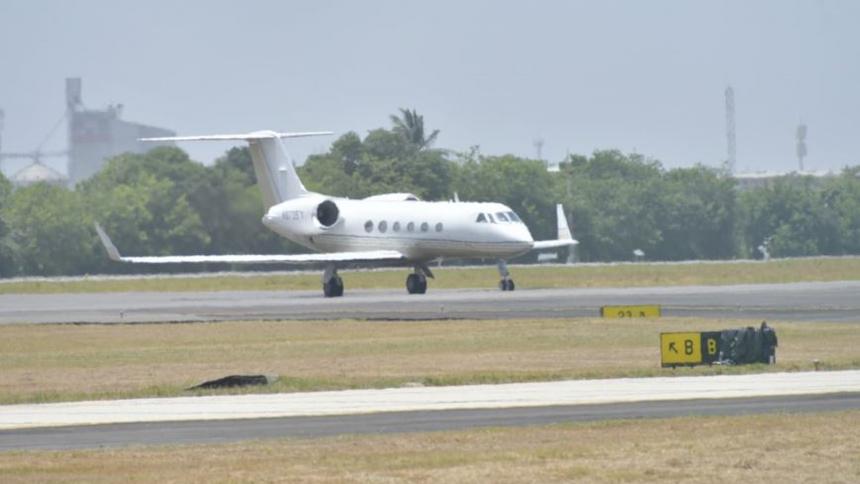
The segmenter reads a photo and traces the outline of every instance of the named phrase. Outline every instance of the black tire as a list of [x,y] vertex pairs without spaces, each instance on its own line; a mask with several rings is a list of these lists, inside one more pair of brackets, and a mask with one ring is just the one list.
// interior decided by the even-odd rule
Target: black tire
[[412,273],[407,276],[406,285],[407,290],[409,294],[422,294],[426,293],[427,285],[426,278],[416,273]]
[[407,292],[410,294],[416,294],[418,284],[417,275],[412,273],[407,276],[406,283]]
[[334,279],[335,285],[334,297],[339,297],[343,296],[344,290],[344,286],[342,278],[338,276],[337,275]]
[[509,278],[508,283],[508,291],[514,291],[515,289],[515,284],[513,280]]
[[343,295],[344,289],[343,280],[338,276],[333,277],[323,284],[323,288],[324,296],[328,298],[331,297],[339,297]]

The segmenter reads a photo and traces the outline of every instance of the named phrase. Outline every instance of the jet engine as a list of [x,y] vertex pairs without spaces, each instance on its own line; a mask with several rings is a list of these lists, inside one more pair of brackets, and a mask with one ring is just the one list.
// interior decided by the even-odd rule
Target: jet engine
[[317,205],[316,216],[317,221],[324,227],[331,227],[336,223],[339,217],[339,209],[335,203],[331,200],[326,200]]

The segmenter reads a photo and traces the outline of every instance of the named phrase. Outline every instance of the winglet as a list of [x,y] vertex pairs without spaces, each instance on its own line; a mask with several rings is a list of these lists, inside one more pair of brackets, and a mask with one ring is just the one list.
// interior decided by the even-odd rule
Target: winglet
[[94,224],[99,237],[101,242],[105,249],[110,259],[116,261],[122,261],[122,258],[117,248],[103,229],[97,221]]
[[573,238],[570,230],[568,225],[566,216],[565,216],[562,204],[556,204],[557,220],[557,239],[562,240],[570,240],[574,244],[578,243]]

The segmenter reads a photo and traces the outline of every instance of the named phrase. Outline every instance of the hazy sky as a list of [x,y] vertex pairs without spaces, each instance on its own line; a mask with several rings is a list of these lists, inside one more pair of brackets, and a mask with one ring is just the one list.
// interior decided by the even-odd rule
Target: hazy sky
[[[1,0],[0,5],[0,108],[7,112],[2,147],[9,151],[33,150],[64,111],[64,77],[82,76],[84,104],[95,109],[116,101],[125,104],[125,119],[171,128],[181,134],[229,133],[260,129],[357,131],[361,135],[374,128],[389,125],[388,116],[400,107],[415,107],[425,118],[425,126],[442,130],[436,146],[461,150],[477,144],[485,154],[535,155],[534,138],[544,138],[544,158],[557,162],[567,152],[588,154],[596,149],[617,148],[657,158],[669,167],[700,163],[717,166],[726,158],[724,90],[729,83],[735,88],[739,170],[789,170],[796,167],[794,135],[798,122],[809,124],[807,169],[834,169],[860,161],[860,2],[852,1],[442,1],[67,1]],[[230,144],[182,144],[195,158],[208,164]],[[330,140],[318,139],[289,143],[296,159],[326,149]],[[64,148],[66,134],[62,130],[48,147]]]

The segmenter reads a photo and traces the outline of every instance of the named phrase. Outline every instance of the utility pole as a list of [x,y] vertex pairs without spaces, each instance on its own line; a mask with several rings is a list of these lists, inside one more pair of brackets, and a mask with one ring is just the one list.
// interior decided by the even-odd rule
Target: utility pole
[[[3,143],[2,142],[2,138],[4,126],[4,121],[5,115],[4,110],[0,109],[0,153],[2,153],[3,152],[2,147]],[[2,157],[0,157],[0,174],[2,174]]]
[[807,133],[807,127],[805,124],[801,124],[797,127],[796,136],[796,152],[798,159],[799,167],[799,171],[802,172],[804,171],[804,159],[807,154],[807,147],[805,142]]
[[542,150],[544,143],[544,139],[540,137],[539,137],[535,139],[534,138],[533,144],[536,150],[536,156],[538,160],[543,161],[544,161],[542,155]]
[[728,86],[725,91],[725,105],[726,127],[727,149],[727,158],[726,163],[730,174],[734,175],[736,167],[736,144],[735,121],[735,111],[734,92],[732,87]]

